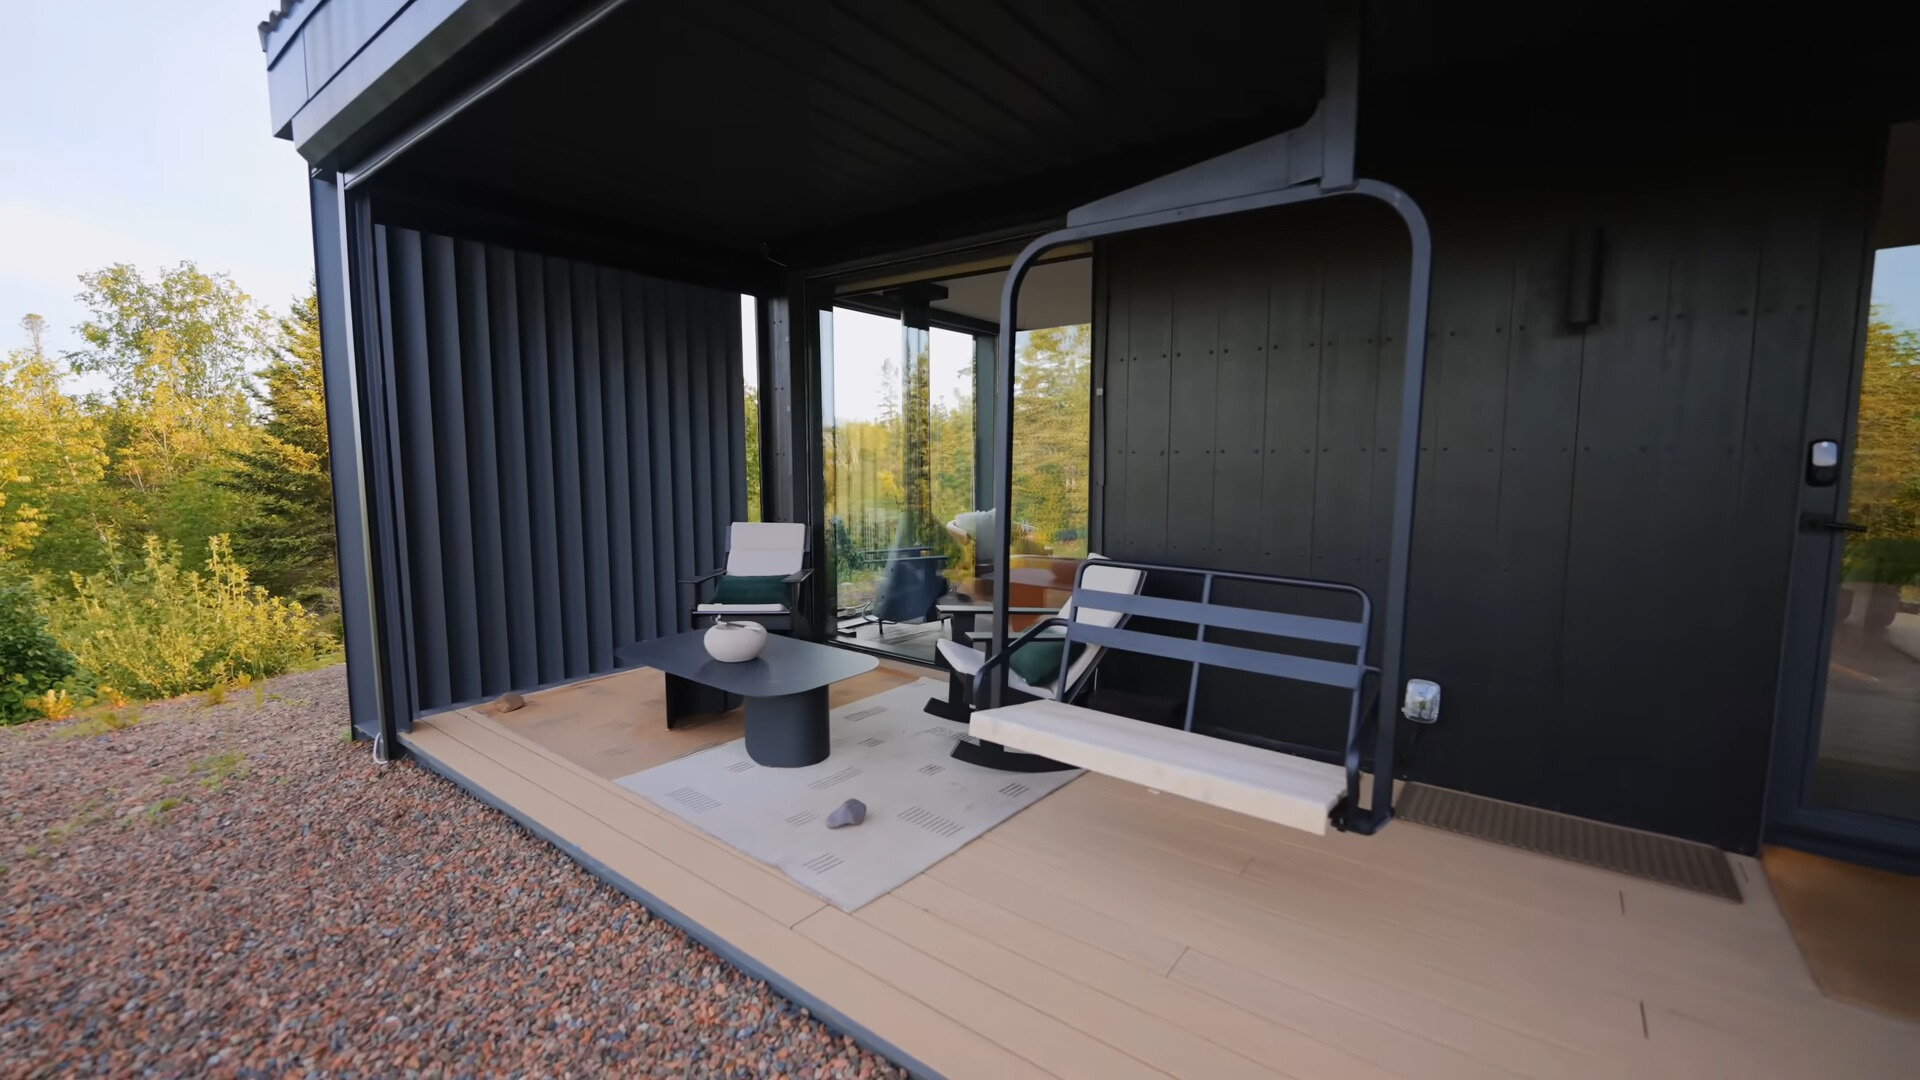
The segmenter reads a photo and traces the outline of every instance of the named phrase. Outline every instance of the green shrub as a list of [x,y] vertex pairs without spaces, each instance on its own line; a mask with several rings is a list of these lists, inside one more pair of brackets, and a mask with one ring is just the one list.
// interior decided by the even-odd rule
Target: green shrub
[[55,608],[53,633],[100,682],[134,697],[170,697],[225,684],[243,674],[257,680],[312,661],[333,645],[320,619],[294,602],[270,596],[265,589],[250,583],[246,570],[235,562],[226,536],[212,537],[205,573],[181,569],[179,548],[148,536],[141,566],[74,578],[76,598]]
[[42,715],[30,702],[62,688],[76,675],[76,658],[59,644],[36,607],[32,593],[23,586],[0,588],[0,725],[20,724]]

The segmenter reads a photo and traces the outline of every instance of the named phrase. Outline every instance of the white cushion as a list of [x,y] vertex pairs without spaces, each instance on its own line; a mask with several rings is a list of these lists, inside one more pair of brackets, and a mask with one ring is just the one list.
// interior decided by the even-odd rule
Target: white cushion
[[1340,766],[1102,713],[1045,699],[976,712],[970,717],[970,733],[978,738],[1275,823],[1318,834],[1325,834],[1330,813],[1346,791],[1345,772]]
[[[1088,588],[1117,593],[1138,594],[1144,583],[1144,572],[1132,569],[1091,565],[1110,560],[1097,553],[1088,553],[1088,565],[1079,583]],[[1123,617],[1123,613],[1091,608],[1081,610],[1076,614],[1073,602],[1070,598],[1062,607],[1060,615],[1088,625],[1110,628],[1117,626]],[[1070,666],[1067,675],[1068,686],[1075,684],[1104,651],[1104,647],[1085,648]]]
[[936,642],[938,651],[956,673],[970,677],[978,672],[987,658],[982,652],[966,643],[947,639],[941,639]]
[[[1144,582],[1144,573],[1136,569],[1098,566],[1093,564],[1110,560],[1097,553],[1089,553],[1087,559],[1088,565],[1079,583],[1090,589],[1117,593],[1138,594]],[[1086,609],[1077,616],[1076,621],[1096,626],[1111,628],[1118,625],[1122,617],[1121,613],[1096,609]],[[1067,617],[1074,612],[1073,601],[1062,606],[1061,617]]]
[[760,603],[702,603],[697,606],[696,611],[700,613],[760,613],[765,614],[780,613],[784,614],[789,610],[782,604]]
[[780,522],[736,522],[731,525],[726,572],[732,576],[789,576],[801,570],[804,563],[807,526],[802,523]]

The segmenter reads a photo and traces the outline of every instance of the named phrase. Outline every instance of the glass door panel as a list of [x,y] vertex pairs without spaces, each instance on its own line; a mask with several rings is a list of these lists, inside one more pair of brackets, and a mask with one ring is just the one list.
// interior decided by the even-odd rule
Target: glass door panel
[[1920,245],[1882,250],[1877,254],[1851,465],[1844,547],[1811,793],[1817,807],[1920,821]]
[[974,337],[915,320],[837,307],[824,315],[823,340],[828,341],[823,423],[828,565],[833,574],[837,633],[841,638],[914,659],[931,661],[940,618],[934,605],[973,578],[972,554],[951,525],[970,511],[975,485]]

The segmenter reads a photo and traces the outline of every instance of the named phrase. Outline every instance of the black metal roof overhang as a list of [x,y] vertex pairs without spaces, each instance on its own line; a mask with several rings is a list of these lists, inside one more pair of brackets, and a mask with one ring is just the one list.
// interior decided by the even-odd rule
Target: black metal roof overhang
[[[1045,4],[1010,0],[800,0],[745,6],[666,0],[630,0],[580,9],[592,23],[390,155],[370,190],[427,222],[454,205],[504,221],[564,221],[576,232],[721,255],[743,267],[819,267],[1046,224],[1072,206],[1299,124],[1322,93],[1327,6],[1320,0],[1050,0]],[[1639,34],[1685,16],[1682,5],[1625,0],[1529,5],[1524,19],[1501,7],[1374,0],[1361,4],[1367,87],[1469,79],[1486,58],[1529,55],[1550,68],[1573,49],[1596,55],[1609,35]],[[1524,94],[1500,107],[1525,107]]]

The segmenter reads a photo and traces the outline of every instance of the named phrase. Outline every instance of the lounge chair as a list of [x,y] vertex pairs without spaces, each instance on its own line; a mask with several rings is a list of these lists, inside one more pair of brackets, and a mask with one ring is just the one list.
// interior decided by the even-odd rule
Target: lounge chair
[[939,619],[936,602],[949,591],[949,584],[942,572],[951,558],[941,554],[895,554],[888,560],[880,586],[869,611],[883,635],[887,623],[915,623]]
[[802,523],[774,522],[734,522],[729,529],[725,567],[681,582],[694,588],[696,600],[692,613],[695,627],[718,617],[762,623],[770,630],[792,632],[800,605],[799,588],[811,571],[805,566],[808,545],[808,528]]
[[[970,641],[942,640],[937,643],[940,657],[954,671],[954,694],[979,682],[982,671],[992,665],[1009,664],[1008,686],[1010,701],[1055,700],[1075,701],[1089,689],[1105,647],[1091,644],[1072,654],[1057,626],[1063,622],[1103,627],[1119,627],[1126,618],[1122,613],[1091,608],[1076,609],[1071,598],[1054,615],[1011,642],[1003,653],[989,657]],[[953,756],[966,762],[1013,771],[1043,771],[1069,767],[1031,755],[1008,752],[993,743],[964,742],[957,745]],[[1130,567],[1104,567],[1096,564],[1109,560],[1091,553],[1080,578],[1085,587],[1113,593],[1138,594],[1145,581],[1144,571]],[[1013,668],[1015,654],[1036,645],[1045,650],[1046,664],[1023,664],[1032,675],[1065,659],[1064,681],[1057,671],[1051,678],[1029,679]],[[969,691],[969,700],[929,700],[926,711],[945,720],[964,721],[974,706]]]

